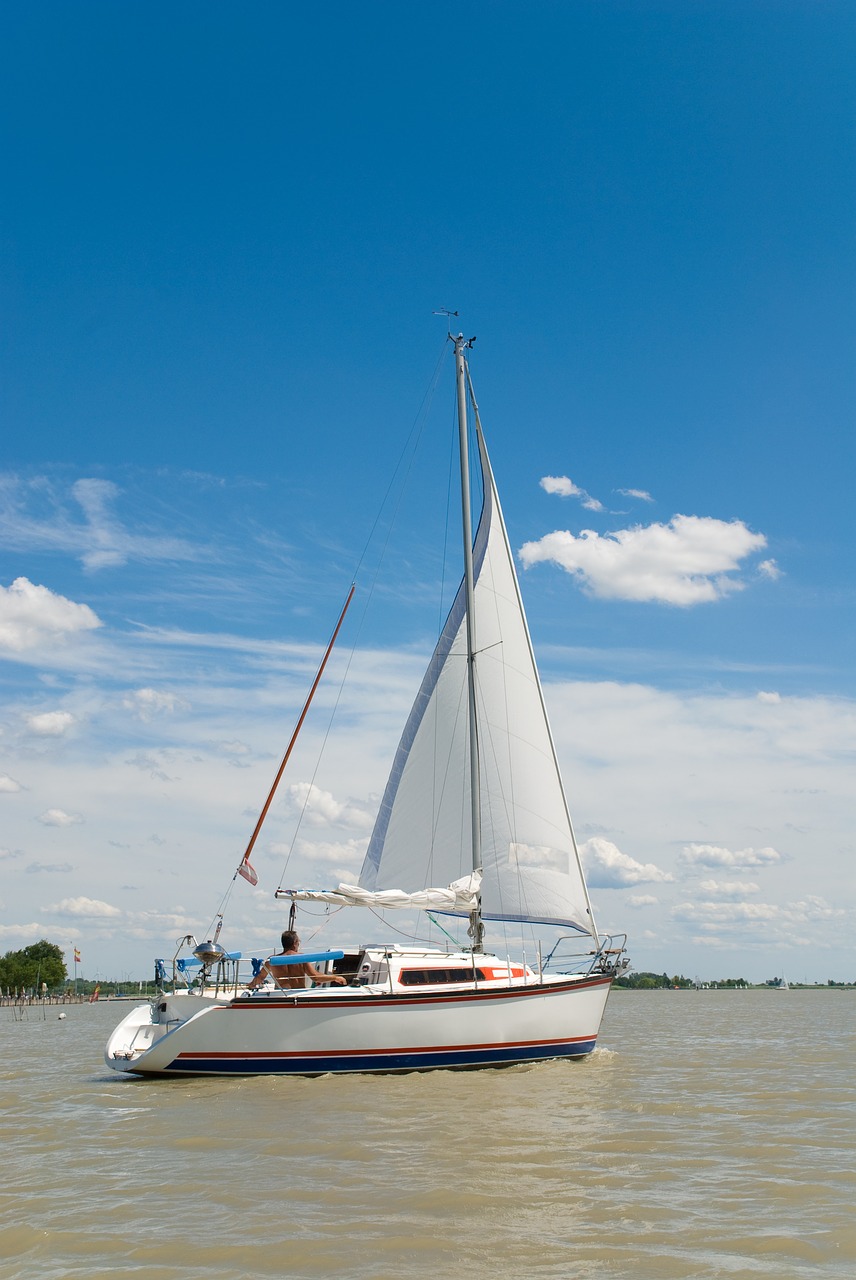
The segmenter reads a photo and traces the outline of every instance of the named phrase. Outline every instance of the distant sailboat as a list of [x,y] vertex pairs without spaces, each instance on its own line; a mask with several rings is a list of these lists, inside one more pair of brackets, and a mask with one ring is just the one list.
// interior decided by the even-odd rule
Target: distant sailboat
[[[140,1073],[213,1074],[382,1072],[484,1066],[582,1056],[594,1049],[611,981],[625,966],[623,941],[598,935],[569,813],[505,525],[471,384],[466,353],[472,343],[454,336],[461,473],[464,576],[403,731],[357,885],[277,891],[292,906],[307,901],[380,909],[412,908],[468,918],[470,947],[445,951],[385,944],[344,951],[276,956],[269,963],[279,972],[309,961],[348,978],[350,986],[282,989],[278,984],[247,989],[249,963],[214,940],[198,946],[192,936],[184,939],[193,956],[174,959],[171,976],[160,963],[157,996],[125,1017],[107,1044],[106,1061],[116,1070]],[[540,957],[536,966],[485,951],[485,921],[554,926],[579,940],[581,951],[564,972],[550,972]],[[468,407],[472,406],[483,499],[475,538],[471,534]]]

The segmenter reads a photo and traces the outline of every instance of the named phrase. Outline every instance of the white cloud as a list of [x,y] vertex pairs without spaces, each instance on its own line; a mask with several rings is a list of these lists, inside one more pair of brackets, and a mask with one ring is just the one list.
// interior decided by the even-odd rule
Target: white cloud
[[62,810],[57,808],[52,808],[47,810],[39,816],[38,821],[46,826],[65,827],[82,824],[84,820],[82,816],[75,814],[69,814]]
[[782,861],[781,854],[771,847],[757,849],[749,848],[738,851],[732,851],[724,847],[713,845],[692,843],[684,847],[679,856],[679,860],[689,866],[745,868],[775,865]]
[[760,885],[749,882],[720,882],[713,880],[705,880],[699,885],[700,892],[711,898],[739,899],[760,892]]
[[56,737],[63,736],[76,721],[74,715],[65,711],[55,711],[28,715],[25,720],[30,731],[40,736],[52,736]]
[[772,705],[776,705],[781,703],[781,697],[779,693],[774,691],[759,691],[757,695],[757,700],[762,703]]
[[554,494],[565,497],[572,496],[579,496],[585,492],[577,486],[567,477],[544,476],[539,482],[541,487],[549,494]]
[[80,918],[115,918],[121,916],[121,910],[105,902],[84,897],[65,898],[59,902],[41,909],[60,916]]
[[646,491],[633,488],[621,488],[616,491],[622,495],[650,503],[654,501],[653,497]]
[[0,794],[9,794],[21,792],[21,785],[7,774],[0,774]]
[[584,529],[578,537],[568,531],[557,531],[523,545],[519,554],[526,569],[539,562],[552,562],[580,580],[587,593],[600,598],[659,602],[685,606],[716,600],[742,587],[741,580],[730,576],[748,555],[766,545],[765,535],[753,533],[741,520],[726,522],[714,518],[676,515],[668,525],[658,523],[601,534]]
[[783,572],[774,559],[767,559],[759,563],[758,570],[762,575],[772,580],[776,580],[782,577]]
[[297,844],[297,853],[315,863],[320,863],[345,869],[344,874],[358,874],[363,861],[368,842],[367,838],[355,838],[346,841],[330,842],[300,840]]
[[777,905],[766,903],[753,903],[737,901],[722,902],[700,901],[698,902],[684,902],[677,905],[671,913],[674,919],[712,929],[754,922],[771,922],[782,918],[783,909]]
[[579,487],[566,476],[545,476],[539,481],[540,485],[547,493],[565,497],[575,496],[580,498],[583,507],[594,512],[603,512],[605,508],[599,500],[593,497],[585,490]]
[[148,687],[131,691],[123,700],[122,706],[144,721],[149,721],[155,716],[162,713],[172,713],[178,710],[189,710],[191,705],[174,694]]
[[351,826],[363,830],[370,830],[374,821],[374,815],[352,801],[340,802],[329,792],[309,783],[296,783],[286,788],[286,794],[290,800],[292,810],[297,813],[302,813],[304,819],[309,825],[318,826],[330,823]]
[[663,871],[652,863],[642,864],[620,851],[614,843],[600,837],[593,837],[579,847],[589,885],[594,888],[618,888],[651,882],[671,882],[674,876]]
[[630,895],[627,899],[627,905],[634,908],[640,908],[648,906],[653,906],[659,904],[659,899],[652,895]]
[[127,559],[127,551],[122,547],[123,533],[109,506],[119,494],[118,486],[109,481],[85,477],[75,482],[71,491],[83,511],[89,525],[90,545],[83,553],[82,562],[86,568],[93,569],[123,565]]
[[34,550],[62,551],[78,556],[85,568],[92,571],[122,565],[132,559],[147,561],[189,561],[210,558],[209,548],[197,548],[181,538],[128,531],[112,509],[122,490],[110,481],[98,478],[81,478],[71,486],[70,495],[83,515],[83,522],[69,506],[65,492],[46,475],[23,480],[8,474],[0,477],[0,542],[9,547],[30,553]]
[[809,895],[803,900],[788,903],[784,909],[793,923],[806,923],[818,920],[822,921],[841,918],[848,913],[844,908],[833,907],[821,897],[814,895]]
[[22,852],[19,850],[11,850],[7,848],[0,848],[0,861],[11,860],[22,856]]
[[16,654],[51,643],[63,643],[74,634],[95,629],[102,625],[96,614],[86,604],[79,604],[51,591],[45,586],[33,584],[26,577],[19,577],[7,588],[0,586],[0,647]]
[[25,945],[32,941],[39,940],[44,937],[45,926],[37,922],[18,925],[0,925],[0,939],[10,942],[20,942]]
[[815,896],[798,901],[779,904],[738,901],[719,902],[713,901],[684,902],[677,905],[672,912],[673,919],[696,925],[706,930],[721,932],[740,929],[748,923],[780,924],[788,928],[798,924],[806,925],[841,918],[848,913],[842,908],[833,908],[823,899]]

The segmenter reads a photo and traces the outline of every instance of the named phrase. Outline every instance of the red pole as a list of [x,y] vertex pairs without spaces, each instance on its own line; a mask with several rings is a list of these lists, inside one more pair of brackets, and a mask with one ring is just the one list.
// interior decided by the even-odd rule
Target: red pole
[[[236,874],[241,874],[253,884],[258,883],[255,873],[249,865],[248,860],[273,799],[279,783],[306,716],[314,694],[319,684],[355,590],[355,584],[352,584],[346,600],[314,680],[266,801],[256,825]],[[249,868],[251,876],[244,871],[245,866]]]

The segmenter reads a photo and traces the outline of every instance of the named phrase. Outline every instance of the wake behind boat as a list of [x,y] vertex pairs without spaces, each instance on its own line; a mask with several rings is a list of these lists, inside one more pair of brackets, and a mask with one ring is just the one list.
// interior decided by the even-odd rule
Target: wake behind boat
[[[125,1017],[108,1042],[105,1061],[116,1070],[144,1074],[303,1074],[400,1071],[498,1065],[586,1055],[594,1049],[611,981],[625,966],[623,943],[598,934],[571,822],[511,552],[465,356],[472,343],[459,334],[454,342],[460,451],[464,576],[402,734],[357,885],[326,889],[278,889],[276,896],[291,905],[291,924],[298,902],[424,911],[468,918],[469,947],[445,950],[383,945],[272,957],[269,982],[259,986],[261,959],[226,953],[217,938],[199,946],[191,935],[182,940],[169,971],[159,962],[157,996]],[[545,959],[538,948],[536,965],[485,950],[486,923],[557,928],[561,935]],[[468,418],[471,406],[484,497],[475,537],[471,533]],[[304,965],[347,985],[281,986],[280,972],[304,973]],[[238,872],[255,883],[248,857],[273,795],[272,791]]]

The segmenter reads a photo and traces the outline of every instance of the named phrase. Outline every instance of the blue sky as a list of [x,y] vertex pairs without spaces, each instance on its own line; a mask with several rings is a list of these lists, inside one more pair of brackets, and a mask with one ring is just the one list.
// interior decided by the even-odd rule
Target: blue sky
[[443,557],[452,403],[448,359],[426,415],[419,412],[442,350],[444,305],[478,338],[471,366],[524,590],[568,788],[602,926],[628,930],[637,966],[704,975],[853,977],[854,523],[854,12],[847,3],[565,3],[477,3],[453,12],[426,6],[33,3],[3,10],[3,444],[0,521],[0,950],[45,936],[81,948],[87,973],[143,975],[182,931],[204,931],[242,850],[313,670],[414,423],[423,433],[379,585],[360,624],[380,541],[371,546],[337,668],[354,648],[353,675],[317,774],[316,760],[336,682],[323,692],[259,850],[260,889],[239,885],[229,906],[232,941],[264,948],[282,925],[272,897],[306,786],[317,788],[292,856],[302,879],[353,877],[405,713],[454,583]]

